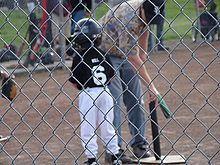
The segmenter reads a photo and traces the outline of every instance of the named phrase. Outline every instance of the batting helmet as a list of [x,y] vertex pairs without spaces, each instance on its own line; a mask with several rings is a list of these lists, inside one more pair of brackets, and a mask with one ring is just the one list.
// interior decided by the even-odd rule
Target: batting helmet
[[92,43],[97,44],[97,46],[101,44],[101,28],[98,24],[98,23],[93,20],[89,18],[85,18],[80,20],[76,23],[74,33],[72,37],[75,43],[76,43],[82,46],[84,44],[90,42],[88,43],[94,42]]

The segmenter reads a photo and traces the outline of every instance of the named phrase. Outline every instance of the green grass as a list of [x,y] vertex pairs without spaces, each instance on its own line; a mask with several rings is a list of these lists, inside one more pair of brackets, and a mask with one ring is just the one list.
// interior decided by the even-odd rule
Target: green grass
[[[166,20],[164,24],[164,32],[166,32],[163,38],[164,40],[179,39],[183,37],[183,39],[187,38],[191,38],[191,30],[193,22],[195,25],[196,13],[195,7],[192,0],[168,0],[166,4]],[[29,25],[27,21],[27,15],[28,11],[16,10],[1,11],[0,12],[0,27],[1,33],[0,44],[0,48],[4,47],[4,43],[11,44],[15,44],[18,48],[22,41],[20,36],[24,37]],[[94,10],[96,19],[98,20],[109,10],[105,3],[101,3],[100,5],[96,5]],[[218,11],[218,18],[220,18],[220,1],[216,0],[215,2],[217,6],[216,11]],[[39,8],[35,10],[39,18],[40,16],[40,10]],[[26,44],[24,50],[28,48]]]
[[192,1],[188,2],[189,3],[184,3],[184,0],[179,0],[179,4],[178,1],[167,1],[165,9],[166,13],[165,18],[167,19],[167,23],[165,20],[164,27],[164,32],[167,31],[163,38],[164,40],[175,39],[179,38],[184,36],[184,38],[190,38],[191,33],[190,30],[191,26],[192,28],[192,24],[196,17],[196,13],[195,8]]
[[108,4],[104,2],[105,3],[98,4],[100,5],[97,4],[95,8],[95,16],[96,20],[99,20],[109,9],[107,6]]
[[[169,23],[164,23],[164,32],[167,31],[167,33],[165,34],[163,39],[166,40],[175,39],[179,39],[180,37],[187,38],[191,38],[191,31],[192,25],[196,26],[196,15],[197,15],[195,7],[192,0],[175,0],[177,1],[172,0],[168,0],[166,4],[166,9],[165,7],[166,14],[166,18],[168,22]],[[215,1],[215,2],[217,6],[216,11],[219,11],[218,14],[218,18],[220,17],[220,1]]]
[[[4,11],[0,11],[0,28],[1,32],[0,43],[0,49],[3,48],[4,44],[10,45],[11,44],[15,45],[19,48],[23,40],[21,39],[24,38],[29,26],[28,15],[29,11],[27,10],[2,10]],[[37,8],[36,12],[37,18],[40,18],[39,10]],[[26,43],[23,49],[23,50],[23,53],[26,49],[27,51],[28,46]],[[28,37],[26,39],[28,42]]]
[[10,11],[4,11],[0,12],[0,19],[1,37],[1,44],[0,42],[1,48],[3,44],[4,46],[4,42],[8,44],[12,44],[19,45],[19,42],[21,42],[21,39],[17,36],[20,35],[24,37],[25,32],[26,34],[26,29],[28,28],[27,17],[22,11],[16,10],[10,13]]

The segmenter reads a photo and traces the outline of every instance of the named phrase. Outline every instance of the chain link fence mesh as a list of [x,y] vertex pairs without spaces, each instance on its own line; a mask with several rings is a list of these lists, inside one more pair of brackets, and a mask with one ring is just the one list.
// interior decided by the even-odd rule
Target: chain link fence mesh
[[[68,78],[63,75],[70,75],[70,61],[65,60],[65,54],[71,55],[78,54],[78,50],[69,36],[65,36],[63,32],[64,28],[71,16],[66,21],[60,16],[60,25],[56,24],[51,18],[51,8],[44,9],[48,1],[16,0],[1,0],[0,5],[0,28],[1,32],[0,45],[2,49],[0,53],[1,70],[8,72],[11,78],[13,74],[18,75],[26,73],[25,80],[18,76],[18,93],[13,101],[5,100],[0,102],[0,135],[9,136],[9,139],[0,143],[0,164],[81,164],[86,159],[81,144],[80,129],[82,122],[78,121],[80,117],[74,114],[80,112],[77,101],[80,94],[74,94],[67,88]],[[162,153],[165,157],[173,154],[182,156],[185,164],[220,164],[219,154],[220,148],[219,120],[220,116],[218,99],[219,101],[219,76],[218,71],[219,58],[219,12],[209,12],[210,0],[204,6],[199,8],[201,0],[197,1],[188,0],[180,1],[170,1],[178,7],[170,21],[164,16],[165,27],[162,38],[169,33],[176,38],[175,42],[171,41],[173,48],[164,51],[166,57],[157,56],[158,60],[153,57],[157,53],[156,49],[159,44],[153,45],[152,49],[147,52],[147,60],[143,63],[152,70],[152,82],[160,81],[164,87],[162,96],[172,109],[171,119],[164,120],[163,116],[158,116],[159,124],[155,123],[159,131]],[[122,137],[126,154],[136,159],[130,146],[129,131],[123,127],[126,131],[122,130]],[[108,1],[93,1],[93,7],[89,16],[99,18],[97,12],[98,8],[110,9]],[[182,20],[184,29],[184,22],[190,22],[191,26],[181,31],[175,28],[174,23],[180,16]],[[46,22],[48,28],[54,23],[59,29],[58,35],[53,39],[51,32],[44,29]],[[186,61],[174,55],[180,46],[189,53],[182,55],[189,57]],[[185,7],[192,5],[194,10],[198,9],[194,20],[184,11]],[[147,104],[143,108],[146,115],[146,120],[144,124],[148,125],[153,120]],[[203,48],[206,53],[212,52],[211,60],[206,57],[202,58],[196,55],[197,51]],[[131,123],[125,110],[121,109],[123,116],[121,125],[127,127],[127,123]],[[105,149],[100,149],[97,155],[100,164],[104,164]],[[100,134],[99,125],[93,131],[98,136],[100,148],[103,140]],[[148,142],[150,152],[156,155],[153,145],[154,140]],[[62,36],[61,43],[53,50],[54,40],[60,41],[58,36]],[[44,58],[48,54],[54,58],[51,62],[45,63]],[[154,40],[159,40],[156,36],[155,30],[150,29]],[[174,73],[168,69],[171,65],[180,72]],[[34,32],[33,36],[28,34],[31,26]],[[31,1],[33,5],[30,11],[27,6]],[[210,19],[215,21],[212,26],[208,26]],[[172,94],[178,101],[168,99]],[[19,48],[23,42],[23,48],[18,56]],[[47,16],[41,25],[43,13]],[[143,88],[143,97],[149,89]],[[141,98],[137,98],[137,105],[141,102]],[[31,13],[35,13],[36,18],[32,18]],[[187,37],[192,42],[184,42]],[[189,46],[198,43],[193,49]],[[191,66],[197,66],[197,70],[192,69]],[[47,76],[43,75],[42,70],[46,71]],[[81,5],[88,9],[80,0]],[[35,50],[36,43],[40,44]],[[66,49],[63,43],[67,43]],[[76,144],[81,145],[77,149]],[[158,164],[164,164],[163,160]],[[148,133],[151,128],[147,127]],[[158,62],[159,58],[164,60]],[[136,163],[141,164],[138,159]],[[199,99],[199,103],[194,101]],[[182,91],[176,90],[182,88]]]

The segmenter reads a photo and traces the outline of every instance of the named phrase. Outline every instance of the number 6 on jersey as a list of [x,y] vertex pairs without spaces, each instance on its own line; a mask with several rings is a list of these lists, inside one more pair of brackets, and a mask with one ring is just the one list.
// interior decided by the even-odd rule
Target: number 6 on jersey
[[104,75],[105,68],[102,66],[94,66],[91,70],[93,76],[93,80],[96,85],[100,85],[104,84],[107,80],[107,78],[105,74]]

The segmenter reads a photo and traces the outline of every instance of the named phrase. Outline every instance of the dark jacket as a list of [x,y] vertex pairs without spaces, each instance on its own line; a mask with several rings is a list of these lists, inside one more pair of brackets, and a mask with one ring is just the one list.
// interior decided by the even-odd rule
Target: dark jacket
[[[74,11],[83,10],[85,8],[82,4],[78,5],[79,4],[81,0],[71,0],[72,10],[74,10],[73,13]],[[91,0],[82,0],[82,2],[90,11],[91,9]]]

